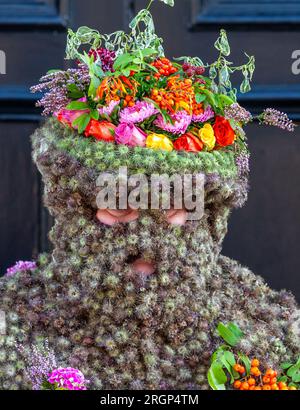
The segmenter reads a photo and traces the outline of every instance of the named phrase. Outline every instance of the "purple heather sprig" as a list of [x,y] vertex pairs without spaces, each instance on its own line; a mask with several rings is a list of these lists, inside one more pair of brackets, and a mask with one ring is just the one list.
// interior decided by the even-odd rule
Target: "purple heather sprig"
[[158,111],[153,104],[145,101],[137,101],[133,107],[128,107],[124,109],[120,112],[120,122],[123,123],[131,123],[133,124],[142,122],[154,115],[158,113]]
[[240,122],[244,124],[246,124],[252,121],[253,119],[252,114],[244,108],[237,103],[233,103],[232,105],[226,107],[224,111],[225,118],[230,120],[231,119],[235,120],[236,122]]
[[17,345],[17,348],[24,360],[26,364],[25,371],[25,375],[32,384],[33,390],[41,390],[44,382],[47,381],[49,376],[54,369],[58,367],[55,355],[53,351],[49,348],[48,341],[46,340],[43,347],[31,346],[28,350],[22,345]]
[[17,273],[19,272],[30,271],[35,270],[37,267],[36,263],[32,261],[18,261],[15,265],[7,269],[5,276],[9,277],[13,276]]
[[250,154],[246,152],[241,152],[236,158],[236,164],[238,169],[238,173],[239,177],[241,177],[247,175],[250,171],[250,166],[249,162],[250,158]]
[[90,381],[86,380],[83,374],[80,370],[69,367],[67,368],[59,368],[52,371],[47,380],[50,384],[55,385],[58,389],[71,390],[87,390],[86,386]]
[[31,93],[42,92],[48,90],[42,98],[35,104],[39,107],[44,107],[43,115],[46,116],[59,111],[66,107],[70,101],[68,97],[68,86],[75,84],[79,91],[84,91],[90,83],[90,78],[88,68],[84,65],[80,65],[78,69],[69,69],[65,71],[58,71],[50,73],[42,77],[38,85],[31,87]]
[[184,134],[186,131],[192,120],[192,116],[190,114],[183,110],[182,110],[170,116],[174,122],[173,124],[171,123],[166,123],[162,115],[158,116],[154,123],[157,127],[174,134]]
[[262,124],[274,126],[287,131],[292,132],[295,130],[295,124],[289,118],[287,114],[271,108],[267,108],[259,117],[260,120]]

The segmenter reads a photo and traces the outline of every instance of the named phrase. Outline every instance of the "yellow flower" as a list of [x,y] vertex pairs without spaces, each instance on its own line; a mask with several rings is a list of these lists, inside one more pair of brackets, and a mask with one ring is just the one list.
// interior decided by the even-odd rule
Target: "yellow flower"
[[172,151],[173,149],[173,145],[170,139],[166,136],[162,134],[157,134],[153,133],[148,135],[146,142],[146,146],[149,148],[154,149],[159,149],[168,151]]
[[201,140],[206,146],[209,151],[213,150],[213,147],[214,149],[216,143],[216,139],[214,133],[213,127],[209,124],[208,123],[204,125],[204,126],[199,132],[199,136]]

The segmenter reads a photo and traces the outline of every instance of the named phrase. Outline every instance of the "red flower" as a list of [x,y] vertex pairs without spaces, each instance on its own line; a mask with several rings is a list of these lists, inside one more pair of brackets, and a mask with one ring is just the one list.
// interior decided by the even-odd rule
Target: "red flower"
[[215,123],[213,127],[217,143],[219,146],[224,147],[230,145],[232,145],[235,139],[235,133],[231,126],[229,121],[223,117],[217,116],[219,117],[216,117]]
[[114,134],[115,132],[116,126],[113,124],[107,121],[99,121],[92,119],[91,120],[87,127],[85,131],[85,136],[88,137],[92,136],[98,140],[102,140],[108,142],[114,142],[115,140]]
[[174,146],[175,150],[183,150],[191,152],[197,152],[202,151],[204,145],[203,144],[200,139],[191,133],[186,133],[180,137],[174,142]]

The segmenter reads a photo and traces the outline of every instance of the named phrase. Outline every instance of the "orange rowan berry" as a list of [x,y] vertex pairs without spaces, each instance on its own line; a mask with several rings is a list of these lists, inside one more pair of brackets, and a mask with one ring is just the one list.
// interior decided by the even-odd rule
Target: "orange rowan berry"
[[267,377],[271,377],[269,378],[275,377],[275,371],[272,369],[268,369],[265,374]]
[[271,390],[279,390],[279,388],[277,384],[278,383],[273,383],[275,384],[271,384]]
[[249,387],[249,391],[250,390],[254,391],[255,390],[255,386],[253,385]]
[[273,385],[271,384],[276,384],[277,382],[277,377],[274,377],[270,379],[270,384]]
[[246,370],[244,366],[240,366],[240,368],[238,372],[241,374],[244,374]]
[[271,390],[271,386],[268,384],[264,384],[262,388],[264,390]]
[[240,368],[240,365],[239,364],[235,364],[233,367],[233,369],[237,372],[239,372]]
[[261,390],[262,390],[261,386],[255,386],[254,390],[260,391]]
[[233,385],[235,387],[233,388],[239,389],[241,386],[242,382],[238,380],[236,380]]
[[254,378],[250,378],[248,379],[248,383],[250,386],[254,386],[256,384],[256,380]]
[[243,382],[241,385],[240,390],[249,390],[249,384],[247,382]]
[[286,387],[287,387],[286,383],[284,382],[279,382],[278,385],[279,389],[281,390]]
[[261,372],[258,367],[251,367],[250,373],[254,376],[255,376],[257,377],[261,375]]
[[269,384],[271,379],[269,378],[271,377],[264,376],[263,379],[262,378],[264,384]]
[[254,367],[259,367],[260,363],[258,359],[253,359],[251,363],[251,366]]

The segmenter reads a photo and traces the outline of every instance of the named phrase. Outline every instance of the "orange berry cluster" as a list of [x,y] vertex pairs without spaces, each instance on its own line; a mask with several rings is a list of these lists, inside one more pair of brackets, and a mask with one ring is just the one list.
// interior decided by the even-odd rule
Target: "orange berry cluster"
[[168,76],[177,72],[179,70],[175,67],[174,67],[170,60],[166,58],[160,58],[151,64],[151,65],[155,67],[158,71],[154,76],[157,80],[158,79],[162,76]]
[[179,76],[174,76],[168,80],[167,87],[164,89],[153,89],[150,98],[152,99],[159,105],[161,109],[166,109],[173,113],[180,109],[184,109],[188,112],[193,113],[197,115],[203,113],[203,104],[197,104],[195,98],[195,93],[192,80],[188,79],[181,80]]
[[123,103],[123,107],[133,107],[135,104],[135,99],[133,95],[127,95],[124,100]]
[[235,389],[242,390],[297,390],[297,388],[293,386],[288,387],[286,383],[277,381],[277,372],[270,368],[263,375],[259,367],[260,363],[258,359],[253,359],[251,363],[250,378],[245,376],[246,371],[245,367],[239,364],[234,365],[234,370],[241,375],[241,380],[236,380],[233,385]]

